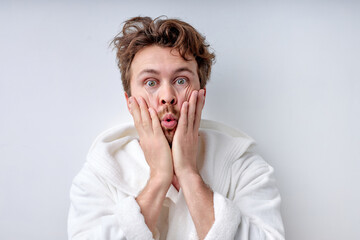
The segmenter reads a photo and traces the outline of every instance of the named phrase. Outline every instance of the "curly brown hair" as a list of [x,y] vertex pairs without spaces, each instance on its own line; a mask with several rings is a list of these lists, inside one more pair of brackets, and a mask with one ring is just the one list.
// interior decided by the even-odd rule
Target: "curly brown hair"
[[200,34],[197,30],[187,23],[177,19],[163,19],[160,17],[153,19],[149,17],[135,17],[125,21],[121,32],[111,41],[110,45],[114,45],[117,51],[117,63],[121,73],[121,77],[124,90],[129,96],[131,95],[130,82],[130,67],[135,54],[144,47],[152,45],[157,45],[163,47],[169,47],[178,50],[182,58],[187,61],[186,55],[192,55],[195,59],[198,65],[198,74],[200,82],[200,87],[204,88],[210,76],[212,64],[215,60],[215,56],[213,52],[209,52],[209,45],[205,41],[205,37]]

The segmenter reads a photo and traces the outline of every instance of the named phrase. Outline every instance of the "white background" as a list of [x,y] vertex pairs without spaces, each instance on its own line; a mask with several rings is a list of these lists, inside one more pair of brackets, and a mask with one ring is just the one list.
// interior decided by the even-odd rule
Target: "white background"
[[140,15],[177,17],[189,22],[207,37],[217,56],[211,80],[207,87],[207,99],[203,117],[220,121],[244,131],[257,140],[259,153],[276,169],[276,176],[283,201],[282,210],[287,240],[360,240],[360,173],[360,69],[360,3],[353,1],[197,1],[139,1],[118,1],[0,1],[0,239],[8,240],[17,239],[55,240],[66,239],[66,221],[69,204],[69,189],[73,178],[86,160],[87,151],[97,134],[113,125],[131,120],[126,108],[120,77],[115,61],[115,53],[107,46],[127,18]]

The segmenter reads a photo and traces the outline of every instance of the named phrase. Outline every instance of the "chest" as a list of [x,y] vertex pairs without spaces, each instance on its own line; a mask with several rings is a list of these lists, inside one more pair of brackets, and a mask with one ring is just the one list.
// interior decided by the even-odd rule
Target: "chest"
[[180,191],[177,196],[172,198],[168,197],[165,200],[157,223],[157,227],[159,231],[160,235],[160,240],[184,240],[182,239],[196,240],[198,239],[195,227],[193,222],[185,200],[181,190]]

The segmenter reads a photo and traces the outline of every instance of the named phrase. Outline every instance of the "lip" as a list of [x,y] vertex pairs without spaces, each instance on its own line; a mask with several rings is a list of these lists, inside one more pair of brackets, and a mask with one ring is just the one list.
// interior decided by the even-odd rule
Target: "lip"
[[162,118],[161,123],[162,126],[167,129],[170,130],[174,129],[177,125],[177,121],[176,117],[172,114],[169,113],[167,114]]

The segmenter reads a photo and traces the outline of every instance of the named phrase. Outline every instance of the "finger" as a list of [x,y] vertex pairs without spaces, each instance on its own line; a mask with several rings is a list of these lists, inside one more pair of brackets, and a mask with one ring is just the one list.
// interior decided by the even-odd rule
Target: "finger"
[[155,110],[153,108],[149,108],[148,111],[149,111],[152,123],[152,127],[155,134],[163,134],[162,127],[161,129],[160,121],[157,115]]
[[178,123],[177,132],[178,130],[181,131],[186,132],[188,128],[188,113],[189,103],[185,101],[182,105],[181,110],[180,117],[178,121]]
[[202,110],[204,106],[205,100],[205,93],[204,89],[201,89],[198,94],[198,96],[196,108],[196,113],[194,127],[194,131],[198,131],[198,130],[200,126]]
[[190,97],[189,103],[188,116],[188,129],[193,129],[195,116],[196,106],[197,99],[198,95],[198,91],[194,90],[196,91],[193,91]]
[[139,106],[137,101],[135,97],[131,97],[129,98],[130,108],[130,112],[133,117],[134,123],[137,128],[140,125],[141,121],[141,115]]
[[146,102],[142,97],[138,97],[138,100],[140,108],[141,117],[143,128],[146,130],[152,130],[152,124],[150,115],[148,109],[148,107]]

